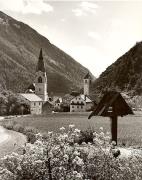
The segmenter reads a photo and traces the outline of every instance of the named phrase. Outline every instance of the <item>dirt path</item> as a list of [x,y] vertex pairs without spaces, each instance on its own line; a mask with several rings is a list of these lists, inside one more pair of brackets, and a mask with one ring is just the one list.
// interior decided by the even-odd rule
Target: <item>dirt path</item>
[[0,126],[0,158],[4,156],[5,155],[9,154],[13,152],[19,151],[22,146],[26,143],[26,138],[23,134],[13,131],[7,130]]

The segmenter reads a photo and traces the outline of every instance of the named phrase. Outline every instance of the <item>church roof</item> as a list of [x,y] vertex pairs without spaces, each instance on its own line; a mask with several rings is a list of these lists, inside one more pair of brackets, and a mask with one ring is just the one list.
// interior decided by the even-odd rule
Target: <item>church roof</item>
[[27,89],[29,90],[30,89],[34,91],[35,91],[35,84],[34,83],[30,85]]
[[36,71],[40,71],[45,72],[45,67],[42,53],[42,48],[41,48],[39,56],[39,58]]
[[31,102],[39,102],[43,101],[40,97],[33,93],[21,93],[20,95],[24,97],[26,99]]
[[90,73],[89,72],[85,75],[84,79],[91,79]]

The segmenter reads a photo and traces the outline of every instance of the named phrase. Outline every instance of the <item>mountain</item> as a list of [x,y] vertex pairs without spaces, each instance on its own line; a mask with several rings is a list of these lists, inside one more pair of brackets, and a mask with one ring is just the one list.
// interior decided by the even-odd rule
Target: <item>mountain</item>
[[23,23],[16,20],[0,11],[0,83],[1,87],[9,89],[15,92],[23,92],[33,81],[35,77],[36,65],[37,65],[40,48],[44,49],[43,50],[43,54],[48,80],[48,89],[49,93],[53,92],[54,93],[67,93],[71,91],[71,89],[80,89],[82,85],[84,75],[89,71],[64,52],[54,45],[50,43],[50,41],[29,26]]
[[92,93],[99,93],[104,91],[108,89],[114,89],[125,92],[131,95],[141,95],[142,93],[142,42],[139,42],[127,52],[119,58],[103,72],[93,85],[92,91],[94,92]]

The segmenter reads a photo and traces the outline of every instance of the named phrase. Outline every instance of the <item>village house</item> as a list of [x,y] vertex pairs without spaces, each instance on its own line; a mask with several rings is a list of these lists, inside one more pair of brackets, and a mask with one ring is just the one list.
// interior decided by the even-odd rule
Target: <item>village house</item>
[[94,104],[95,102],[91,100],[90,96],[89,98],[90,91],[91,77],[89,73],[87,73],[86,76],[85,76],[83,81],[84,85],[84,92],[83,94],[79,94],[79,95],[71,99],[70,104],[70,112],[82,112],[91,111],[92,109],[93,106],[94,108]]
[[70,112],[83,112],[90,111],[94,105],[93,101],[86,95],[82,94],[80,95],[79,95],[73,98],[70,103]]
[[74,97],[74,96],[70,94],[66,94],[62,99],[62,108],[63,112],[70,112],[70,103],[71,99],[75,98]]
[[62,98],[60,98],[56,97],[56,99],[55,97],[53,101],[54,107],[54,111],[59,111],[57,112],[61,111]]

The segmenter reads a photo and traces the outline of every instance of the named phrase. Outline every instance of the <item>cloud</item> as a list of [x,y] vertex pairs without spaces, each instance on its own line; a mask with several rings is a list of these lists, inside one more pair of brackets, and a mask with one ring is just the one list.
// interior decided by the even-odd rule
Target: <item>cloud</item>
[[76,16],[87,16],[88,13],[95,14],[96,13],[96,9],[99,7],[96,3],[88,2],[82,2],[80,3],[78,8],[72,10],[72,11],[75,15]]
[[96,40],[100,40],[101,38],[100,34],[96,33],[98,32],[91,31],[89,33],[88,31],[88,36]]
[[65,18],[61,18],[60,20],[61,22],[65,22],[67,20]]
[[84,16],[88,15],[84,12],[82,11],[84,10],[77,8],[79,9],[73,9],[72,11],[75,15],[76,16]]
[[81,6],[83,10],[87,12],[96,13],[96,9],[98,8],[98,5],[94,3],[86,2],[82,2],[80,6]]
[[28,13],[37,14],[41,14],[43,12],[51,12],[53,11],[53,7],[49,4],[45,3],[44,0],[13,0],[11,4],[11,0],[0,0],[0,6],[1,10],[6,10],[15,12],[19,12],[25,14],[30,14]]

